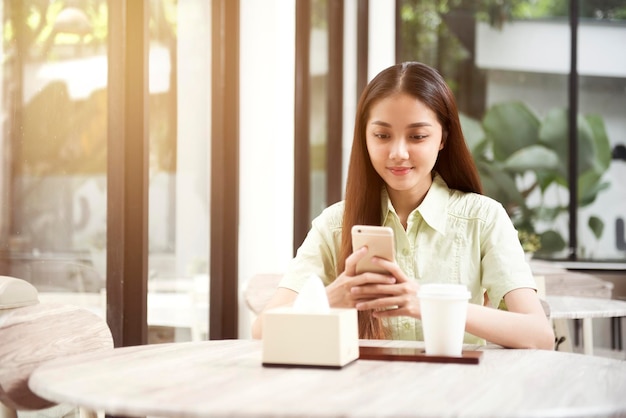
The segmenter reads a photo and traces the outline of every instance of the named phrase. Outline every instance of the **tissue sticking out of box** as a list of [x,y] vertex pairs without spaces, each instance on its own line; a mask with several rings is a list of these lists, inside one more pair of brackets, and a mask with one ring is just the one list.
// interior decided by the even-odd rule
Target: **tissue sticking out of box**
[[359,356],[359,328],[356,308],[330,308],[324,284],[319,277],[311,274],[305,283],[292,306],[285,306],[269,309],[263,315],[263,366],[285,366],[322,367],[339,368],[356,360]]
[[285,306],[268,309],[263,315],[263,344],[262,365],[267,366],[295,366],[339,368],[356,360],[359,354],[358,318],[356,308],[330,308],[324,285],[319,277],[312,275],[306,281],[292,306]]
[[322,280],[317,275],[312,274],[307,280],[294,301],[293,308],[294,312],[307,313],[328,313],[330,309],[328,298]]

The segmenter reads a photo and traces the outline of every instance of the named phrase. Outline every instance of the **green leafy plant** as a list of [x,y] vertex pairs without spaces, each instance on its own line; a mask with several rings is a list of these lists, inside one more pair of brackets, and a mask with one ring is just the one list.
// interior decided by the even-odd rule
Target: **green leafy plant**
[[[523,102],[513,101],[496,104],[490,107],[481,121],[460,115],[466,139],[475,159],[486,194],[496,199],[502,203],[519,231],[539,235],[541,252],[551,254],[564,250],[567,241],[553,225],[560,216],[567,214],[569,201],[568,184],[568,117],[566,109],[557,108],[550,110],[542,119]],[[610,145],[602,118],[596,115],[579,115],[577,119],[578,137],[578,208],[592,204],[600,192],[610,185],[602,179],[611,162]],[[605,225],[599,217],[592,215],[585,221],[597,239],[601,237]],[[553,198],[560,195],[566,195],[565,201]]]
[[525,253],[534,253],[540,250],[541,246],[541,240],[539,235],[521,229],[518,233],[518,237]]

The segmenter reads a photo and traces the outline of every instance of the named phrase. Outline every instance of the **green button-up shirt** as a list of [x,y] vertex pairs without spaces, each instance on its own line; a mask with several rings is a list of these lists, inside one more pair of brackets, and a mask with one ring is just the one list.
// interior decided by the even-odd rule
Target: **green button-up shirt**
[[[483,304],[485,289],[493,306],[498,307],[505,294],[517,288],[537,288],[528,263],[527,263],[514,226],[500,203],[486,196],[450,189],[442,178],[436,175],[430,188],[423,201],[409,216],[406,231],[402,225],[385,190],[382,194],[383,224],[394,229],[396,261],[406,275],[420,283],[461,283],[466,285],[471,292],[470,303]],[[324,210],[312,223],[312,227],[288,268],[279,286],[291,289],[298,292],[311,274],[319,276],[327,286],[335,279],[338,253],[340,248],[344,202],[338,202]],[[423,340],[420,320],[408,317],[396,317],[389,321],[393,339]],[[465,343],[478,343],[485,342],[466,333]]]

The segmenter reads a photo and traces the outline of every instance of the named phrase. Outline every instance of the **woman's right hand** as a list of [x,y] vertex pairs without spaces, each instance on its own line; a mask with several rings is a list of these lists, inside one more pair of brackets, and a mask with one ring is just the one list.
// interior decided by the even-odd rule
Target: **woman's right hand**
[[[346,260],[345,265],[345,270],[330,284],[326,287],[326,291],[330,306],[336,308],[354,308],[357,303],[372,300],[387,295],[381,289],[381,293],[371,292],[382,286],[396,283],[396,279],[391,275],[367,272],[360,274],[356,274],[356,266],[358,261],[367,256],[367,247],[363,247],[353,252]],[[353,287],[370,287],[369,292],[352,292]]]

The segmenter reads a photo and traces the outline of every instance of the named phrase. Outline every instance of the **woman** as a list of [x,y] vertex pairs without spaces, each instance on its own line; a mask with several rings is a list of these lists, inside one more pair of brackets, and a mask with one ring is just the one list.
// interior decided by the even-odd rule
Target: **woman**
[[[507,347],[554,349],[554,335],[537,295],[534,280],[513,226],[501,204],[483,195],[477,171],[464,139],[453,94],[441,76],[433,69],[421,63],[408,62],[385,69],[367,85],[359,101],[344,200],[329,207],[313,221],[312,227],[266,309],[292,304],[302,286],[312,273],[323,279],[331,307],[356,308],[359,312],[360,338],[414,339],[422,340],[420,305],[416,295],[421,284],[435,282],[462,283],[472,292],[467,314],[465,343],[478,343],[486,341]],[[356,262],[367,255],[367,247],[352,249],[351,227],[358,224],[391,226],[395,234],[396,258],[394,262],[374,257],[373,261],[385,269],[389,274],[355,273]],[[255,338],[261,338],[262,315],[254,322],[252,333]]]

